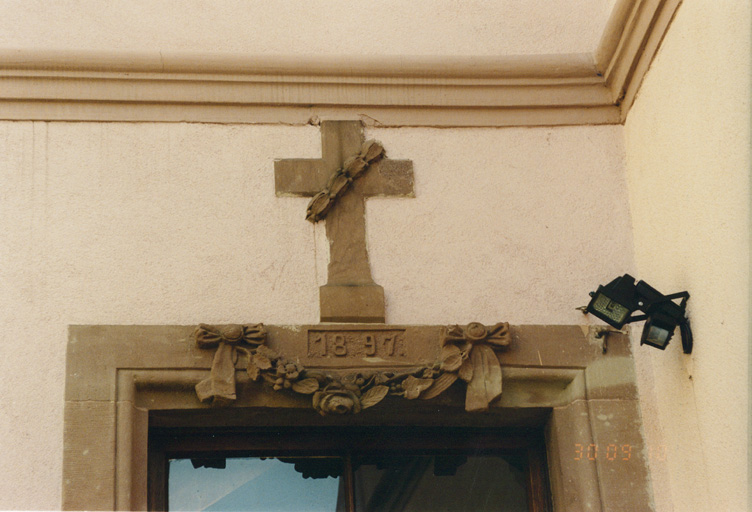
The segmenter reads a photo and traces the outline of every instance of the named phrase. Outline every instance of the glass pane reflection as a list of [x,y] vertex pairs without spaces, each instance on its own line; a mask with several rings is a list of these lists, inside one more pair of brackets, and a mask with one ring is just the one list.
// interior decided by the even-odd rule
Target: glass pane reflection
[[282,460],[270,458],[228,458],[224,469],[209,467],[196,468],[190,459],[170,459],[168,489],[169,509],[176,511],[257,511],[261,512],[308,511],[332,512],[336,510],[341,477],[324,475],[341,474],[342,463],[340,459],[306,459],[314,464],[306,464],[305,459],[286,459]]
[[[428,455],[424,456],[369,455],[352,457],[355,510],[359,512],[463,512],[497,510],[520,512],[528,510],[525,476],[527,459],[520,455],[488,456]],[[345,512],[344,459],[331,457],[310,457],[305,458],[270,458],[178,459],[170,461],[168,489],[170,510],[249,511],[277,512],[296,511]]]
[[356,509],[365,512],[399,511],[408,512],[460,512],[502,510],[509,512],[528,511],[524,463],[520,457],[484,456],[475,457],[437,456],[417,456],[413,457],[381,457],[362,460],[355,473],[356,499]]

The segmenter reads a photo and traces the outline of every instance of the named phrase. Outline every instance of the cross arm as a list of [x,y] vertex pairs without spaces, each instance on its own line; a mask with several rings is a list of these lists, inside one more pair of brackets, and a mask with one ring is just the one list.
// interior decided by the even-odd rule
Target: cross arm
[[[325,187],[331,173],[327,174],[324,159],[283,159],[274,161],[275,179],[275,190],[277,196],[313,196]],[[362,182],[359,188],[361,193],[365,196],[379,196],[414,197],[414,178],[412,161],[406,160],[382,160],[371,165],[358,181]]]
[[382,160],[371,165],[365,175],[361,180],[363,182],[361,190],[364,196],[414,197],[414,178],[412,161],[408,160]]
[[325,162],[321,159],[283,159],[274,161],[275,181],[275,190],[277,196],[313,196],[325,186],[328,178],[329,177],[325,171]]

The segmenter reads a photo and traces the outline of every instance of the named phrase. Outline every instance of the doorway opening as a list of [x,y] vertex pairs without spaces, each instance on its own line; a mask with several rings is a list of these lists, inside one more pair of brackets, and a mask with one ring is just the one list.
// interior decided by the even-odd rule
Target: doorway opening
[[154,510],[212,510],[368,512],[391,511],[470,511],[495,510],[544,512],[551,510],[544,436],[540,429],[517,429],[450,427],[330,427],[281,427],[204,429],[196,428],[151,428],[149,435],[149,486],[150,508]]

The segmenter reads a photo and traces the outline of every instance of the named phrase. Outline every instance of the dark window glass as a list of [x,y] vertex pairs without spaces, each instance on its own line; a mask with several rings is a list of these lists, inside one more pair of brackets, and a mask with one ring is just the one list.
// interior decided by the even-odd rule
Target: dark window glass
[[410,512],[451,512],[501,510],[512,512],[527,512],[528,508],[524,468],[518,458],[519,466],[515,467],[500,456],[415,456],[411,457],[379,457],[364,461],[355,472],[355,495],[356,509],[365,512],[399,511]]

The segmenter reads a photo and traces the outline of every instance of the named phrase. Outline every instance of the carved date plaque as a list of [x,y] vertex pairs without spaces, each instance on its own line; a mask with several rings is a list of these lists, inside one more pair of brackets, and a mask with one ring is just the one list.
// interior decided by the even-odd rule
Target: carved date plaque
[[199,348],[216,349],[210,375],[195,386],[198,398],[218,406],[228,406],[236,400],[235,383],[236,371],[244,368],[250,381],[263,381],[277,390],[312,396],[312,405],[321,415],[357,413],[378,403],[388,395],[429,400],[439,395],[458,380],[466,384],[466,411],[485,411],[501,394],[501,367],[495,351],[507,347],[511,340],[509,325],[502,322],[488,327],[476,321],[464,326],[368,326],[340,325],[296,326],[232,325],[218,326],[202,324],[195,330],[195,341]]
[[380,330],[364,330],[360,329],[346,330],[334,330],[310,329],[308,335],[307,356],[318,364],[325,365],[327,359],[333,360],[334,364],[341,364],[341,359],[356,358],[365,363],[379,363],[405,361],[408,357],[404,329]]

